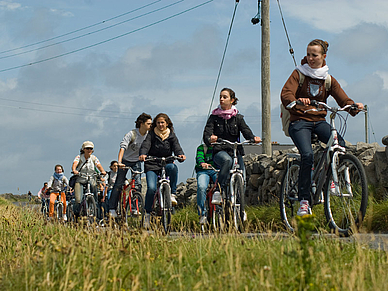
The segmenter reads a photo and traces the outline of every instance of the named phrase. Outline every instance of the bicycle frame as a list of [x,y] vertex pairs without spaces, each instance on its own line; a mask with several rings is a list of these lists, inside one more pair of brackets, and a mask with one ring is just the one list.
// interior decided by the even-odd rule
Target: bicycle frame
[[[142,171],[137,171],[133,170],[130,166],[122,167],[125,169],[129,169],[131,172],[131,180],[126,180],[129,181],[128,185],[124,185],[122,190],[120,193],[119,201],[122,201],[122,209],[126,209],[128,202],[129,208],[129,210],[132,214],[132,205],[131,201],[133,192],[136,191],[135,183],[135,179],[136,175],[140,175],[144,172]],[[136,204],[137,210],[139,210],[139,206],[137,205]],[[128,192],[128,198],[127,195],[127,190]],[[135,202],[138,203],[138,201]]]
[[160,177],[158,181],[158,185],[157,190],[155,193],[153,206],[154,208],[155,202],[155,201],[157,198],[160,205],[160,208],[162,211],[166,209],[165,205],[164,204],[164,200],[162,197],[162,193],[163,185],[167,184],[170,185],[170,182],[168,178],[167,180],[165,167],[166,165],[166,160],[164,159],[162,159],[162,168]]
[[[311,189],[313,198],[313,204],[319,204],[324,200],[318,198],[322,192],[325,182],[325,178],[329,170],[329,166],[330,164],[333,175],[333,181],[335,188],[335,194],[343,196],[353,196],[350,184],[350,176],[348,170],[345,173],[346,188],[350,194],[343,195],[339,187],[339,183],[336,166],[339,164],[339,155],[343,155],[346,153],[346,149],[339,144],[337,130],[335,126],[335,118],[338,112],[348,110],[352,105],[347,105],[342,108],[329,107],[326,103],[314,101],[310,104],[317,108],[305,110],[304,113],[311,111],[319,111],[324,110],[317,107],[321,106],[330,111],[330,118],[331,134],[328,142],[327,142],[322,155],[318,161],[317,167],[313,171],[312,182],[316,183],[316,190]],[[296,158],[300,160],[300,154],[287,154],[288,157]]]

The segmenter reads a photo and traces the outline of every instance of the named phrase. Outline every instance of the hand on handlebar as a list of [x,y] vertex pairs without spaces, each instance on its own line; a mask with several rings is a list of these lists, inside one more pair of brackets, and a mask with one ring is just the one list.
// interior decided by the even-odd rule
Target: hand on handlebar
[[212,134],[209,139],[210,143],[212,143],[217,142],[218,138],[216,135]]
[[177,160],[180,162],[184,162],[186,160],[186,156],[184,155],[178,155],[177,157],[181,158]]

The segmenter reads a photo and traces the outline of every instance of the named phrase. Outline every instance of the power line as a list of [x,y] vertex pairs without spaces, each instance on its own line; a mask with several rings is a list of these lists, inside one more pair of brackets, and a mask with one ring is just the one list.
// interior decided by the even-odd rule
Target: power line
[[281,8],[279,0],[277,0],[280,13],[282,21],[286,36],[289,46],[289,51],[293,59],[295,66],[297,66],[296,61],[294,55],[294,51],[292,47],[291,43],[286,26],[285,22]]
[[32,52],[51,47],[57,45],[61,44],[74,40],[82,38],[86,36],[90,36],[91,35],[123,24],[131,21],[162,10],[170,7],[184,1],[185,0],[180,0],[178,1],[173,3],[165,6],[146,13],[140,15],[117,23],[97,30],[90,32],[74,37],[61,41],[47,45],[37,48],[18,53],[13,54],[1,57],[0,58],[0,59],[4,59],[24,54]]
[[163,1],[161,0],[157,0],[153,2],[130,11],[124,13],[119,15],[97,23],[78,29],[47,39],[30,44],[15,48],[3,51],[0,52],[0,54],[4,54],[5,53],[14,51],[29,47],[40,44],[60,38],[69,35],[88,29],[94,27],[98,25],[104,24],[108,22],[121,17],[127,15],[145,8],[150,6],[158,2]]
[[90,45],[71,51],[51,57],[47,58],[37,61],[26,64],[8,68],[0,70],[0,73],[29,66],[41,63],[52,60],[69,55],[75,53],[100,45],[117,39],[128,35],[139,31],[150,27],[168,20],[183,14],[207,4],[214,1],[215,0],[209,0],[200,4],[187,9],[175,14],[139,28],[131,31],[103,41],[98,42],[94,44]]
[[239,2],[237,1],[236,1],[229,29],[226,42],[224,49],[223,55],[221,61],[220,67],[218,73],[214,89],[211,101],[209,108],[208,116],[209,116],[211,111],[212,105],[214,101],[215,96],[219,81],[223,65],[225,58],[231,32],[234,21],[235,16],[237,7]]
[[[10,101],[15,102],[34,105],[41,106],[53,107],[57,109],[67,109],[83,111],[92,112],[97,112],[102,114],[107,113],[113,113],[113,115],[105,116],[107,115],[102,115],[79,113],[73,111],[69,112],[64,111],[33,108],[24,106],[8,105],[0,104],[0,107],[3,107],[17,109],[50,113],[69,115],[81,116],[88,117],[96,117],[118,119],[133,119],[133,117],[129,117],[117,116],[120,115],[124,115],[137,116],[142,112],[127,112],[107,110],[101,110],[90,108],[71,107],[71,106],[56,105],[16,100],[12,100],[3,98],[0,98],[0,100]],[[202,120],[206,115],[199,115],[197,116],[191,116],[189,120],[183,122],[198,122]],[[178,117],[187,117],[187,115],[177,114],[170,114],[170,116]],[[260,114],[252,116],[245,115],[246,118],[256,118],[262,116]]]

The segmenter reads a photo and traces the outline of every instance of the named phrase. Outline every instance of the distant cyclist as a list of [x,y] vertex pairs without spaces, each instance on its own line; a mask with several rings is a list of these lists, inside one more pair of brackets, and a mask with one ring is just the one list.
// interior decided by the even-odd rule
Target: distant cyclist
[[[240,132],[246,140],[254,140],[255,144],[261,142],[261,138],[254,135],[249,127],[246,123],[243,116],[239,112],[235,106],[238,100],[233,90],[229,88],[223,88],[220,93],[220,103],[218,107],[212,111],[212,113],[208,120],[203,133],[203,139],[206,145],[210,147],[212,143],[216,142],[219,138],[233,142],[240,142]],[[213,146],[213,159],[215,163],[220,169],[218,180],[221,187],[221,191],[225,192],[230,169],[233,164],[233,146],[228,144],[218,144]],[[244,150],[242,146],[239,146],[237,150],[238,160],[241,169],[243,170],[245,179],[245,168],[243,160]],[[222,204],[222,199],[220,194],[218,190],[213,194],[212,204]]]
[[[327,74],[329,69],[325,60],[329,45],[326,41],[315,39],[308,44],[307,49],[307,55],[302,59],[301,63],[293,72],[286,82],[281,93],[281,99],[282,103],[285,107],[292,102],[301,101],[305,105],[297,105],[290,110],[290,119],[289,132],[290,136],[301,155],[301,160],[299,173],[298,192],[298,197],[300,201],[300,207],[297,213],[300,216],[311,213],[311,200],[310,196],[311,174],[313,163],[313,152],[311,142],[311,136],[314,132],[320,141],[327,143],[331,135],[331,128],[330,124],[326,122],[325,118],[327,114],[327,110],[303,112],[314,107],[305,107],[310,104],[311,100],[315,100],[327,103],[327,98],[332,95],[341,108],[342,106],[354,104],[354,101],[348,97],[336,79]],[[328,92],[325,87],[326,78],[331,78],[331,85]],[[299,86],[300,76],[299,71],[305,78],[303,83]],[[340,145],[344,146],[345,143],[342,137],[338,135]],[[359,109],[363,109],[363,104],[357,103]],[[349,112],[354,115],[358,112]]]
[[[72,172],[76,175],[83,173],[87,174],[92,175],[96,172],[95,169],[96,167],[102,175],[107,175],[101,164],[99,160],[96,156],[92,154],[94,151],[94,146],[93,142],[89,141],[85,141],[82,145],[80,152],[75,158],[72,165]],[[81,198],[82,192],[82,187],[87,183],[87,179],[78,175],[74,188],[75,198],[74,212],[77,217],[79,215]],[[92,194],[93,192],[97,202],[97,196],[96,179],[91,179],[90,184]]]
[[102,207],[104,208],[104,212],[105,216],[108,212],[109,208],[109,200],[117,177],[118,169],[118,162],[114,160],[115,161],[111,161],[110,166],[110,170],[107,174],[105,178],[105,187],[103,196],[101,200]]
[[[139,150],[141,145],[147,136],[148,132],[150,129],[152,123],[152,119],[150,115],[143,112],[137,119],[135,123],[136,124],[136,128],[127,133],[124,137],[120,144],[120,148],[118,156],[118,164],[119,168],[116,180],[111,195],[109,199],[109,215],[114,218],[117,217],[116,209],[118,205],[118,200],[120,192],[125,182],[128,169],[124,169],[125,166],[130,166],[133,170],[137,171],[141,171],[141,163],[139,160]],[[141,191],[141,176],[137,174],[135,182],[135,186],[140,193]]]
[[63,204],[63,217],[64,221],[67,221],[66,210],[66,202],[65,189],[68,185],[68,180],[64,175],[64,171],[62,166],[58,164],[54,167],[55,172],[54,173],[50,178],[47,186],[50,190],[49,216],[51,219],[54,215],[54,208],[55,200],[57,199],[58,195],[61,195],[61,200]]
[[[141,146],[139,153],[139,160],[144,162],[147,156],[160,157],[168,157],[174,154],[175,155],[181,158],[182,163],[186,158],[174,130],[172,122],[167,114],[163,113],[159,113],[154,119],[149,133]],[[162,167],[158,161],[150,161],[145,163],[144,167],[146,175],[147,185],[147,190],[145,202],[145,208],[146,212],[144,224],[147,229],[150,221],[150,214],[152,210],[153,199],[157,188],[157,179]],[[171,192],[171,202],[173,206],[177,204],[176,197],[176,188],[178,177],[178,167],[174,162],[168,161],[166,168],[166,175],[170,178]]]

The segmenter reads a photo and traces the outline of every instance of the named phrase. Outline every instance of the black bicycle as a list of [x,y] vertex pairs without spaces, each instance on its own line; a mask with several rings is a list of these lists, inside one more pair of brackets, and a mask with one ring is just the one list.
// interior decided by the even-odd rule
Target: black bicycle
[[[321,111],[326,109],[331,112],[330,117],[330,124],[332,128],[330,139],[324,148],[320,148],[315,154],[317,158],[313,168],[312,183],[310,189],[312,203],[311,207],[318,204],[324,204],[325,215],[328,223],[333,232],[340,236],[349,236],[359,229],[365,216],[368,198],[368,191],[366,173],[361,163],[354,155],[347,153],[345,148],[339,145],[337,131],[335,127],[335,118],[337,115],[343,118],[338,112],[351,109],[357,111],[357,105],[347,105],[342,108],[331,107],[322,102],[311,102],[316,108],[307,110]],[[294,231],[295,227],[294,217],[297,212],[299,204],[298,197],[298,188],[300,161],[300,154],[287,154],[287,168],[281,184],[280,203],[280,212],[282,220],[288,230]],[[344,125],[346,125],[346,119]]]
[[[163,227],[163,229],[166,234],[170,232],[171,226],[171,217],[173,209],[171,202],[171,192],[170,181],[166,175],[166,169],[165,169],[167,162],[177,160],[181,160],[178,156],[160,157],[156,157],[148,156],[144,162],[154,161],[158,161],[162,167],[161,172],[158,178],[157,187],[154,197],[152,210],[151,215],[151,223],[154,219],[156,221],[160,220]],[[142,216],[142,224],[144,224],[145,211],[143,211]]]

